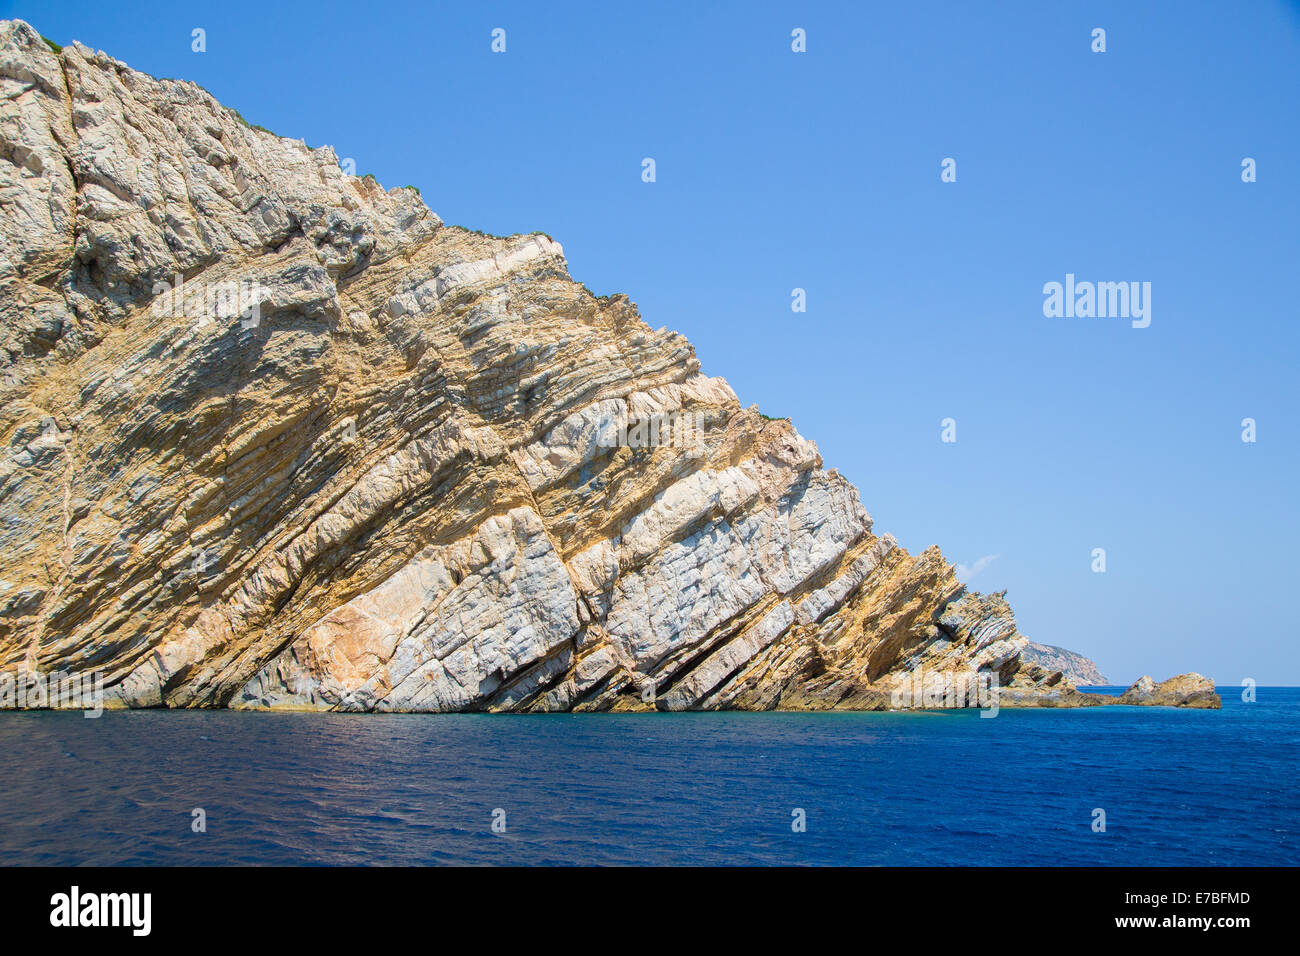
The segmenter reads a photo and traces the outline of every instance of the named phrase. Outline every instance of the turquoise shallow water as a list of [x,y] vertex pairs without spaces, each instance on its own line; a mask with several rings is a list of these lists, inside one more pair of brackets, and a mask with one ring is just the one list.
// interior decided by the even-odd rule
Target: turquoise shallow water
[[[370,716],[149,711],[105,714],[95,721],[76,713],[0,712],[0,856],[6,864],[663,864],[906,864],[1263,865],[1300,863],[1300,688],[1259,688],[1257,702],[1245,704],[1229,686],[1222,712],[1119,707],[1078,710],[1004,710],[993,720],[968,712],[889,714],[421,715]],[[206,811],[207,833],[191,832],[192,809]],[[1106,832],[1092,831],[1094,808],[1106,812]],[[504,810],[505,833],[492,832],[493,810]],[[795,809],[804,810],[805,832],[792,832]]]

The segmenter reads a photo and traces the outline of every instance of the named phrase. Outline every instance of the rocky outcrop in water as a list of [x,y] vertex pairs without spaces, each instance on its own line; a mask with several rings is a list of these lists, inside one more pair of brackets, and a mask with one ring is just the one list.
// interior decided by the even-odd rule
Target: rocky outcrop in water
[[1221,701],[1212,680],[1197,673],[1187,673],[1156,684],[1150,676],[1143,676],[1119,697],[1119,703],[1134,705],[1178,706],[1207,709],[1220,709]]
[[1022,657],[1049,670],[1061,671],[1072,683],[1082,686],[1101,686],[1109,683],[1092,660],[1078,653],[1056,646],[1029,641],[1022,651]]
[[151,78],[78,44],[55,53],[27,23],[0,23],[0,508],[0,672],[102,672],[111,705],[407,711],[886,707],[899,682],[918,670],[993,673],[1025,702],[1060,702],[1062,675],[1022,662],[1025,641],[1003,596],[968,593],[935,547],[914,556],[875,529],[856,492],[791,425],[743,407],[724,380],[703,375],[691,345],[674,331],[650,328],[625,296],[596,297],[570,277],[561,245],[544,235],[488,236],[443,224],[414,191],[343,175],[333,152],[252,128],[193,83]]

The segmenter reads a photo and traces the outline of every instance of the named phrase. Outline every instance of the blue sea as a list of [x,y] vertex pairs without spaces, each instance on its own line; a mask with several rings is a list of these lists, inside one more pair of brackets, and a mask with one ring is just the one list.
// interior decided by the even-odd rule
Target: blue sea
[[[1300,688],[1260,688],[1253,704],[1225,686],[1223,711],[1114,707],[1074,710],[1003,710],[992,720],[970,711],[893,714],[707,713],[631,715],[322,715],[189,711],[110,712],[91,720],[78,713],[0,712],[0,859],[6,864],[454,864],[1263,865],[1300,863]],[[1105,813],[1105,832],[1093,830],[1098,808]],[[207,832],[193,831],[201,808]]]

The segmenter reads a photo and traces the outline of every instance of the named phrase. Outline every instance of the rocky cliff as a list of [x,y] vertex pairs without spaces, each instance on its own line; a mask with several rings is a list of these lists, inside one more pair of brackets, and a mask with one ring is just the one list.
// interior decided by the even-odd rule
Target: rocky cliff
[[1061,677],[1020,658],[1025,642],[1002,595],[968,594],[936,547],[914,556],[875,529],[856,492],[791,425],[742,406],[724,380],[703,376],[691,345],[675,332],[648,327],[626,296],[595,297],[570,277],[561,245],[544,235],[492,237],[444,225],[414,191],[343,175],[333,153],[251,127],[192,83],[154,79],[78,44],[56,52],[25,22],[0,23],[0,534],[0,672],[103,672],[110,705],[411,711],[885,707],[902,680],[919,669],[991,673],[1026,701],[1061,699]]
[[1023,659],[1036,664],[1050,671],[1061,671],[1073,684],[1085,686],[1099,686],[1110,684],[1092,660],[1078,653],[1056,646],[1029,641],[1022,651]]

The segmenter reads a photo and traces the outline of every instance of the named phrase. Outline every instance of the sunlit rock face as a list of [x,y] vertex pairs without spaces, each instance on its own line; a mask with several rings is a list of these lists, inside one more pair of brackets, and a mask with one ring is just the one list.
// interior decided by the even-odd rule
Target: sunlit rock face
[[1060,675],[1021,666],[1022,637],[1003,597],[968,594],[935,547],[913,556],[876,531],[856,492],[791,425],[743,407],[724,380],[703,375],[691,345],[677,333],[645,324],[626,296],[595,297],[570,277],[561,245],[544,235],[491,237],[444,225],[414,191],[343,174],[333,153],[252,128],[193,83],[154,79],[77,44],[56,55],[26,23],[0,24],[0,441],[0,671],[102,671],[111,705],[376,711],[887,708],[896,683],[918,669],[992,672],[1026,701],[1061,698]]
[[1095,662],[1085,656],[1058,646],[1041,644],[1030,641],[1022,651],[1022,655],[1025,660],[1039,665],[1049,670],[1062,671],[1074,684],[1082,686],[1096,686],[1110,684],[1101,673]]

